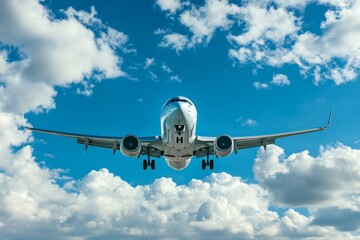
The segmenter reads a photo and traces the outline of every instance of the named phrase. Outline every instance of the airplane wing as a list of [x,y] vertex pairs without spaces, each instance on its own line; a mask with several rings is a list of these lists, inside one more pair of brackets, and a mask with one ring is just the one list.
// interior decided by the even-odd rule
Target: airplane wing
[[[32,131],[55,135],[60,136],[77,139],[77,143],[84,144],[86,150],[89,146],[93,146],[112,149],[115,155],[116,150],[120,150],[120,144],[124,137],[116,136],[113,137],[109,136],[101,136],[80,134],[48,130],[30,127],[28,126],[24,126],[25,129]],[[162,157],[162,144],[160,136],[153,136],[151,137],[139,137],[141,144],[141,148],[140,155],[146,155],[150,154],[151,157]]]
[[[331,125],[332,112],[330,112],[328,123],[326,126],[315,128],[297,131],[265,135],[252,136],[238,137],[233,137],[234,145],[234,151],[237,155],[237,151],[241,149],[263,146],[265,151],[268,144],[274,144],[276,139],[281,138],[308,133],[326,130]],[[217,137],[204,137],[198,136],[196,140],[195,155],[197,157],[203,157],[209,155],[215,155],[214,148],[214,142]]]

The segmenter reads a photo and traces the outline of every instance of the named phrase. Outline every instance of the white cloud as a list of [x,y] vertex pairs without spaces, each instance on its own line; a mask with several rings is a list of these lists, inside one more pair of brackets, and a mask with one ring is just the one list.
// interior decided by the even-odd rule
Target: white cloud
[[291,58],[285,54],[289,51],[283,48],[284,45],[290,44],[296,39],[298,30],[300,29],[300,21],[293,13],[282,7],[275,8],[272,6],[252,4],[250,3],[242,7],[242,18],[240,19],[246,26],[243,33],[239,34],[240,35],[229,34],[228,38],[231,43],[235,44],[236,47],[232,47],[229,51],[229,56],[237,60],[241,63],[246,63],[250,62],[278,66],[291,59]]
[[163,62],[161,66],[161,68],[164,72],[168,73],[172,73],[171,67],[170,69],[164,62]]
[[257,184],[249,184],[238,178],[225,173],[213,174],[203,180],[192,179],[187,185],[178,185],[169,178],[160,178],[149,184],[134,187],[105,169],[97,171],[92,171],[83,178],[77,181],[69,179],[64,185],[67,189],[72,188],[69,192],[60,187],[56,183],[57,172],[40,166],[34,162],[31,152],[31,148],[27,146],[12,155],[12,160],[0,175],[0,200],[2,207],[0,218],[2,225],[2,236],[6,239],[20,238],[35,239],[71,239],[76,237],[116,239],[123,238],[131,239],[148,238],[170,238],[186,239],[190,237],[200,239],[208,239],[212,237],[221,237],[225,239],[278,238],[289,236],[294,237],[321,237],[325,238],[351,236],[351,233],[342,233],[328,227],[317,212],[317,222],[312,222],[313,217],[307,217],[291,209],[286,212],[281,219],[276,212],[269,210],[270,198],[267,192]]
[[171,14],[173,14],[175,13],[182,8],[182,5],[181,0],[156,0],[156,4],[160,7],[162,11],[167,11]]
[[55,156],[53,154],[49,153],[45,153],[44,156],[52,159],[55,159]]
[[155,64],[155,59],[153,58],[146,58],[144,66],[144,69],[146,69]]
[[270,86],[266,83],[261,83],[257,81],[255,82],[253,82],[254,87],[258,90],[263,89],[268,89],[269,87]]
[[323,208],[318,210],[314,213],[314,219],[312,223],[315,225],[326,226],[331,226],[336,228],[337,230],[342,231],[355,231],[359,229],[360,227],[360,212],[359,210],[349,209],[344,209],[340,207],[331,207],[327,208]]
[[280,44],[284,42],[286,37],[295,34],[299,28],[296,17],[290,12],[283,8],[277,8],[271,7],[267,8],[253,4],[249,4],[241,9],[241,19],[246,25],[246,32],[242,34],[235,36],[230,34],[229,39],[241,46],[252,44],[256,44],[252,47],[261,47],[265,45],[268,40],[275,44]]
[[281,219],[280,223],[281,235],[284,239],[303,239],[307,238],[314,239],[352,239],[357,238],[349,232],[344,232],[336,231],[333,227],[314,225],[313,222],[314,217],[312,216],[308,217],[301,214],[293,209],[289,209]]
[[256,121],[250,118],[248,119],[240,125],[244,126],[254,127],[257,123]]
[[184,5],[189,6],[180,13],[179,20],[181,24],[188,28],[192,35],[191,37],[183,34],[175,33],[170,33],[170,30],[157,29],[154,33],[157,34],[164,35],[162,40],[159,46],[172,48],[179,52],[186,48],[191,48],[203,43],[207,44],[212,38],[217,29],[224,30],[229,29],[233,23],[232,17],[239,14],[240,9],[237,5],[228,3],[228,0],[206,0],[204,5],[199,7],[189,2],[184,3]]
[[5,74],[9,66],[8,67],[7,58],[7,52],[5,51],[0,51],[0,75],[1,75]]
[[172,75],[174,76],[170,76],[170,81],[179,83],[183,83],[182,82],[181,78],[177,75]]
[[[319,35],[311,32],[301,32],[301,22],[299,18],[294,16],[289,10],[282,8],[266,10],[260,6],[255,7],[255,13],[248,11],[250,18],[244,18],[249,29],[246,33],[234,37],[231,35],[230,39],[238,44],[238,48],[229,50],[230,56],[238,59],[240,63],[253,62],[275,66],[280,66],[287,63],[296,64],[301,68],[301,72],[305,75],[314,77],[315,84],[330,78],[337,85],[356,79],[360,66],[360,60],[358,51],[360,42],[356,40],[360,34],[357,27],[359,22],[357,17],[360,12],[360,3],[357,1],[320,1],[320,3],[329,5],[330,9],[325,14],[326,20],[322,22],[320,27],[323,28],[323,34]],[[257,15],[262,13],[269,14],[266,18]],[[272,30],[276,30],[273,35]]]
[[189,42],[188,38],[185,35],[177,33],[171,33],[163,36],[162,40],[159,44],[160,47],[168,47],[173,49],[178,53],[184,49],[185,48],[186,48]]
[[[6,238],[49,239],[70,239],[76,236],[103,237],[108,239],[129,238],[160,238],[173,237],[186,239],[191,236],[201,238],[215,231],[230,238],[240,237],[251,238],[255,236],[272,236],[278,232],[276,223],[279,219],[277,213],[268,210],[268,203],[266,191],[256,185],[246,184],[241,179],[224,173],[218,174],[213,174],[203,181],[199,180],[193,180],[187,185],[176,185],[171,179],[165,178],[158,179],[148,185],[133,187],[107,170],[92,171],[83,178],[75,183],[71,180],[72,186],[77,186],[75,192],[70,193],[56,185],[51,170],[39,167],[33,160],[30,147],[26,147],[16,154],[6,173],[0,173],[0,182],[2,187],[0,191],[0,201],[2,205],[2,211],[0,215],[0,221],[3,225],[2,230],[2,236]],[[37,235],[38,230],[44,234]]]
[[281,86],[290,85],[290,82],[287,76],[283,74],[276,74],[275,76],[274,74],[272,81],[270,83],[277,86]]
[[[54,108],[53,98],[57,94],[53,86],[68,86],[74,83],[80,83],[92,77],[98,80],[125,76],[120,67],[122,59],[116,55],[115,50],[122,47],[127,40],[127,36],[102,24],[100,20],[96,18],[96,12],[93,7],[90,13],[83,11],[77,11],[71,8],[65,11],[66,18],[61,20],[50,16],[51,12],[36,0],[27,1],[0,1],[0,41],[7,46],[11,46],[10,51],[17,51],[22,58],[15,60],[7,60],[6,53],[2,50],[0,60],[0,74],[4,84],[0,93],[1,107],[7,111],[24,111]],[[29,101],[35,96],[37,101]],[[4,71],[5,66],[7,71]]]
[[93,88],[95,87],[95,84],[93,84],[87,81],[83,81],[83,83],[82,81],[83,89],[79,88],[76,89],[76,93],[82,95],[87,96],[87,97],[91,96],[93,92]]
[[[301,74],[314,79],[314,83],[318,84],[325,80],[332,80],[337,85],[357,79],[360,67],[359,40],[360,32],[359,27],[360,2],[352,0],[336,1],[330,0],[286,1],[280,0],[272,1],[268,0],[260,1],[246,1],[240,5],[230,3],[226,0],[206,0],[202,6],[191,4],[179,12],[179,22],[190,30],[190,35],[175,33],[169,34],[170,30],[162,31],[164,36],[159,46],[173,48],[178,52],[188,48],[193,48],[203,43],[207,44],[213,37],[217,30],[228,31],[227,37],[230,43],[229,56],[242,64],[247,63],[255,63],[259,66],[266,65],[278,67],[287,64],[295,64],[299,66]],[[325,20],[318,26],[322,29],[321,34],[304,30],[304,12],[307,11],[306,6],[315,3],[322,5],[328,9],[325,14]]]
[[239,13],[240,9],[237,5],[233,4],[229,4],[227,0],[206,0],[205,5],[198,8],[194,6],[189,10],[184,11],[180,16],[180,22],[185,26],[189,28],[193,35],[191,42],[191,45],[193,45],[205,42],[208,43],[217,29],[227,29],[234,23],[229,17]]
[[159,78],[154,72],[150,71],[149,72],[147,76],[147,78],[148,78],[155,82],[159,82]]
[[260,181],[261,185],[270,191],[278,204],[285,206],[297,207],[302,206],[309,207],[313,206],[322,207],[341,206],[341,208],[348,208],[356,210],[360,210],[360,193],[358,190],[360,186],[360,163],[358,160],[360,157],[360,150],[339,144],[334,147],[321,148],[319,156],[315,157],[310,156],[309,151],[303,151],[299,153],[292,154],[285,159],[284,150],[276,146],[269,146],[266,151],[260,148],[253,168],[256,179]]

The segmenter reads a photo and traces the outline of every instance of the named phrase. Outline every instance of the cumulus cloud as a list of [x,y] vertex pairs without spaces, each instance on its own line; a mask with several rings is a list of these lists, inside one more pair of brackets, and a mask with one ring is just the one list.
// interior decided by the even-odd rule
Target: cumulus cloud
[[[21,107],[24,111],[54,108],[53,98],[57,95],[54,86],[67,86],[83,82],[93,77],[98,80],[125,76],[120,67],[122,59],[116,55],[115,51],[126,43],[127,39],[126,35],[102,24],[100,20],[96,18],[96,12],[93,7],[90,13],[83,11],[77,11],[71,8],[65,11],[66,19],[56,19],[52,17],[50,11],[35,0],[28,1],[1,1],[0,6],[0,40],[4,46],[0,55],[0,74],[2,81],[0,96],[2,108],[8,111],[20,111]],[[16,51],[19,59],[8,59],[9,51]],[[38,99],[35,101],[29,101],[34,97]],[[92,93],[87,91],[86,95]]]
[[186,48],[189,43],[187,36],[177,33],[171,33],[164,35],[161,42],[159,44],[160,47],[169,47],[173,49],[178,53],[184,49],[185,48]]
[[285,159],[284,150],[277,146],[271,145],[266,151],[260,148],[253,168],[256,179],[267,189],[271,192],[276,202],[281,205],[285,206],[298,207],[303,206],[308,207],[315,206],[319,207],[334,206],[342,206],[342,208],[360,209],[360,205],[358,199],[360,193],[358,190],[360,186],[360,163],[358,159],[360,158],[360,150],[348,147],[338,143],[336,146],[321,147],[320,154],[316,157],[312,157],[307,150],[294,154],[292,154]]
[[[92,171],[83,178],[75,183],[76,190],[71,193],[64,190],[54,183],[54,175],[50,169],[40,167],[32,160],[30,147],[27,147],[17,153],[13,162],[7,168],[8,172],[0,174],[2,211],[0,215],[0,221],[2,225],[2,236],[6,238],[21,238],[25,236],[29,239],[70,239],[76,236],[83,236],[87,238],[102,237],[109,239],[124,237],[130,238],[153,237],[157,238],[172,237],[176,238],[201,237],[206,233],[215,231],[221,235],[226,234],[227,238],[250,238],[263,235],[271,236],[277,233],[277,227],[276,223],[279,219],[277,213],[268,210],[268,202],[265,191],[256,185],[245,184],[241,179],[224,173],[218,174],[213,174],[204,180],[193,180],[187,185],[176,185],[171,179],[165,178],[158,179],[148,185],[133,187],[107,170]],[[38,230],[42,235],[37,234]]]
[[[254,63],[258,66],[265,65],[277,67],[287,64],[295,64],[299,66],[302,75],[310,77],[316,85],[325,80],[331,80],[337,85],[356,80],[360,69],[359,48],[359,24],[360,2],[351,0],[337,1],[330,0],[288,1],[278,0],[246,1],[239,5],[235,3],[230,3],[226,0],[206,0],[203,5],[190,4],[179,11],[178,18],[180,24],[189,30],[190,34],[171,33],[163,34],[163,38],[159,46],[172,48],[179,52],[185,49],[195,47],[201,44],[208,44],[218,30],[227,31],[227,38],[230,44],[229,56],[241,64]],[[325,20],[319,24],[320,32],[313,32],[304,29],[305,24],[303,16],[307,5],[315,3],[324,6],[327,10],[324,16]]]
[[277,86],[281,86],[290,85],[290,82],[287,76],[283,74],[276,74],[275,76],[274,74],[272,81],[270,83]]
[[[292,228],[291,236],[296,231],[298,236],[308,236],[309,233],[314,234],[317,230],[320,237],[331,228],[347,234],[351,232],[358,232],[360,228],[360,221],[358,220],[360,215],[360,176],[359,172],[360,166],[360,150],[345,146],[339,143],[335,146],[320,147],[320,153],[317,157],[312,157],[307,150],[285,157],[283,148],[273,145],[269,146],[266,151],[262,148],[259,149],[253,168],[255,178],[259,181],[261,186],[268,190],[273,199],[275,205],[283,207],[306,207],[310,213],[310,216],[304,216],[290,209],[286,215],[290,214],[298,219],[298,224],[293,224],[288,215],[282,218],[282,224],[286,223],[288,229],[286,230],[282,229],[283,235],[288,235],[287,231]],[[320,229],[317,226],[326,227]],[[305,232],[302,230],[306,228]]]
[[349,209],[344,209],[337,207],[329,207],[327,208],[323,208],[316,211],[314,215],[314,220],[311,222],[315,225],[326,226],[332,226],[334,227],[340,231],[355,231],[359,229],[360,227],[360,212],[359,210]]
[[174,13],[182,8],[182,5],[181,0],[157,0],[156,3],[161,9],[163,11],[167,11],[171,14],[175,14]]
[[237,5],[233,4],[229,4],[227,0],[206,0],[205,5],[198,8],[193,6],[190,10],[186,10],[180,14],[180,22],[190,30],[193,34],[191,44],[193,45],[205,42],[208,43],[217,29],[227,29],[234,23],[229,17],[239,13],[240,9]]
[[260,48],[267,44],[265,42],[271,42],[275,44],[280,44],[284,43],[286,37],[296,33],[299,28],[296,17],[290,12],[283,8],[278,8],[270,7],[268,8],[254,4],[250,4],[241,9],[241,17],[242,21],[246,24],[246,31],[239,35],[229,35],[229,39],[235,42],[239,45],[242,46],[250,44],[254,44],[251,46],[255,48]]
[[0,199],[2,206],[0,217],[2,236],[6,239],[18,238],[37,239],[72,239],[76,237],[117,239],[122,238],[175,238],[179,239],[198,238],[214,238],[221,237],[225,239],[274,238],[288,236],[295,237],[346,237],[350,234],[338,232],[321,221],[313,222],[311,217],[307,217],[291,209],[286,212],[284,216],[280,218],[276,212],[269,210],[269,196],[266,190],[256,184],[245,183],[241,178],[224,173],[213,174],[203,180],[192,179],[187,185],[178,185],[169,178],[160,178],[149,184],[134,187],[105,169],[90,172],[83,178],[76,181],[68,179],[64,186],[71,187],[72,191],[68,191],[56,184],[57,171],[41,167],[35,163],[31,153],[31,148],[28,146],[15,153],[11,162],[0,175],[0,182],[2,187],[0,191]]
[[[242,63],[249,62],[253,62],[275,66],[280,66],[284,64],[297,64],[305,76],[312,76],[315,85],[327,79],[333,80],[336,85],[355,80],[358,75],[359,67],[358,41],[355,40],[360,34],[357,27],[359,21],[356,17],[359,12],[360,6],[359,2],[355,1],[320,1],[320,4],[326,4],[331,8],[325,14],[326,20],[319,26],[324,29],[322,34],[318,34],[307,31],[303,32],[299,31],[302,23],[299,17],[296,16],[286,8],[281,8],[276,9],[276,14],[270,10],[260,10],[255,14],[249,16],[254,16],[253,20],[244,18],[249,29],[246,33],[234,37],[231,34],[229,39],[238,44],[238,48],[232,48],[229,52],[230,56]],[[261,17],[255,16],[259,12],[267,12],[269,15],[265,24],[261,24]],[[269,30],[278,29],[275,34],[270,34],[266,32],[266,26],[270,26]],[[282,16],[279,20],[275,15]],[[259,25],[263,30],[256,29]],[[271,21],[273,15],[275,21]]]
[[255,81],[254,83],[253,81],[253,85],[257,90],[264,89],[268,89],[269,87],[270,86],[266,83],[261,83],[257,81]]
[[[188,29],[192,33],[189,37],[183,34],[173,33],[164,35],[162,41],[158,46],[165,47],[170,47],[174,49],[178,52],[186,48],[191,48],[196,46],[199,44],[206,44],[210,41],[217,30],[226,30],[230,28],[234,22],[232,17],[239,14],[240,9],[237,5],[228,3],[228,0],[206,0],[203,6],[197,6],[188,2],[184,5],[188,6],[179,15],[179,22]],[[159,29],[155,32],[163,34],[165,33]]]
[[287,239],[303,239],[307,238],[314,239],[356,239],[356,237],[349,232],[342,232],[334,230],[334,228],[330,226],[322,226],[313,224],[313,216],[308,217],[299,213],[293,209],[288,209],[285,213],[280,222],[280,228],[282,236]]

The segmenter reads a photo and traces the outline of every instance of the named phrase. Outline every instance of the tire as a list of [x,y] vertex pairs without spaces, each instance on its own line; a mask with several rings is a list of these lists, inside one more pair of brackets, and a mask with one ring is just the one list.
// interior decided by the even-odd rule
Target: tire
[[152,170],[156,169],[155,168],[155,160],[151,160],[151,164],[150,165]]
[[214,168],[214,161],[212,160],[210,160],[210,162],[209,166],[212,171]]
[[204,160],[202,160],[202,169],[203,171],[206,167],[206,161]]
[[143,169],[146,170],[148,165],[147,166],[147,161],[145,160],[143,160]]

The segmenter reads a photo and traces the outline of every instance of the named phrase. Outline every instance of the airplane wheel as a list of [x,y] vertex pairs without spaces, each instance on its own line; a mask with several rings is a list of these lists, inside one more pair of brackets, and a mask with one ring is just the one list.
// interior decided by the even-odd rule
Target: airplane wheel
[[212,160],[210,160],[209,166],[212,171],[214,167],[214,161]]
[[202,169],[204,170],[206,167],[206,161],[204,160],[202,160]]
[[146,170],[148,165],[146,160],[143,160],[143,169]]
[[150,165],[152,170],[156,169],[155,168],[155,160],[151,160],[151,164]]

